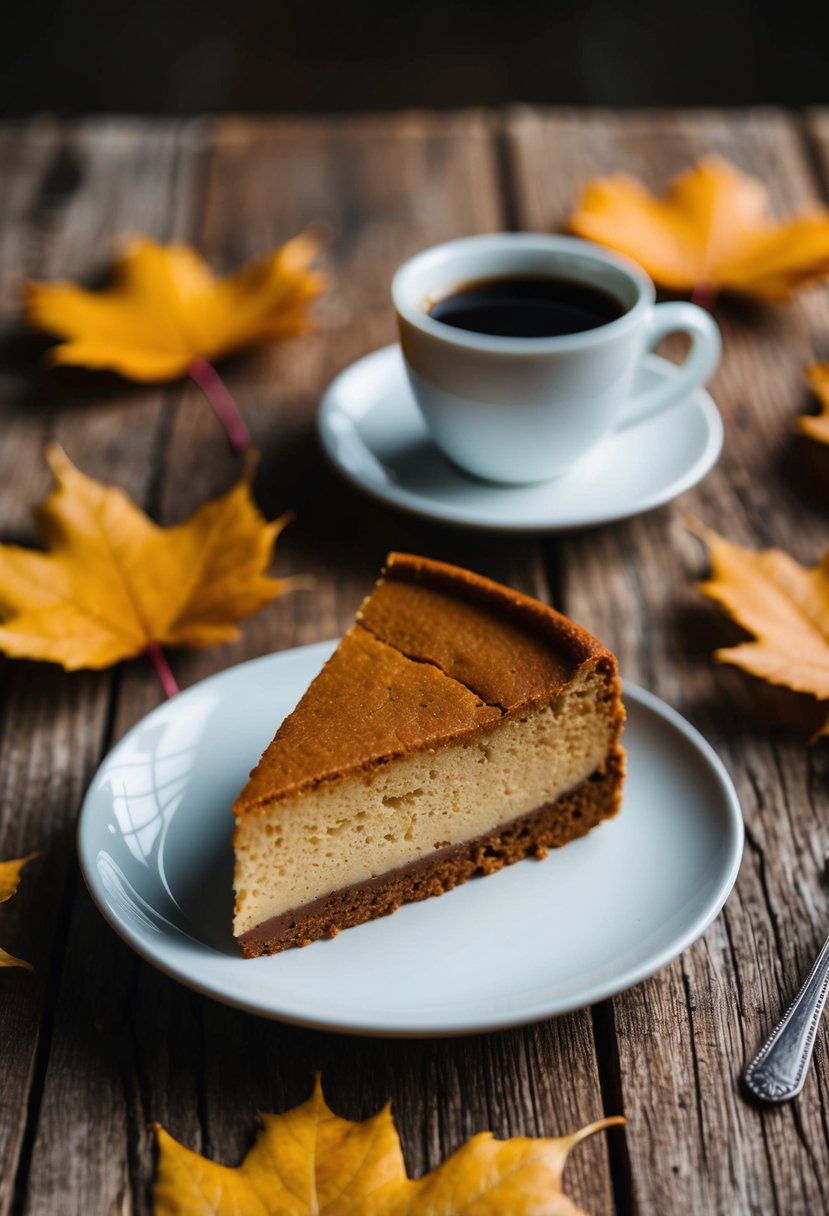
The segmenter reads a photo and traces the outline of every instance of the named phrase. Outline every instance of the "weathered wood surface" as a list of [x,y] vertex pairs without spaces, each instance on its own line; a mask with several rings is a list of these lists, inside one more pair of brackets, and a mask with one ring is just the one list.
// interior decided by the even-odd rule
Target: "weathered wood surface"
[[829,124],[819,113],[800,120],[774,113],[641,115],[516,110],[507,114],[408,115],[331,120],[32,123],[0,130],[0,411],[0,526],[3,540],[32,540],[29,508],[47,489],[42,442],[56,437],[87,472],[120,483],[160,521],[177,520],[230,483],[239,469],[198,390],[180,385],[140,390],[113,377],[39,371],[40,342],[16,329],[23,277],[89,276],[106,264],[118,235],[129,230],[194,241],[219,269],[266,250],[312,220],[328,224],[330,291],[322,303],[317,334],[231,363],[226,373],[262,453],[255,492],[269,515],[293,505],[299,516],[280,544],[278,570],[314,573],[317,588],[288,597],[247,624],[242,642],[210,652],[175,655],[173,663],[182,686],[247,657],[336,635],[347,624],[389,547],[410,548],[460,562],[559,602],[617,649],[625,673],[678,705],[715,744],[738,782],[750,843],[735,895],[702,940],[660,976],[596,1009],[512,1032],[453,1041],[358,1040],[290,1028],[238,1013],[184,990],[137,959],[104,924],[85,893],[74,859],[73,827],[84,790],[107,747],[160,699],[155,678],[140,661],[104,675],[68,675],[44,666],[6,663],[2,668],[0,858],[38,847],[43,854],[2,916],[2,944],[36,962],[36,976],[0,971],[0,1213],[148,1212],[153,1160],[147,1123],[160,1120],[182,1141],[225,1162],[236,1162],[253,1137],[256,1109],[284,1109],[302,1099],[319,1067],[332,1105],[345,1116],[364,1117],[392,1097],[410,1170],[420,1173],[484,1126],[503,1136],[564,1131],[607,1112],[627,1114],[628,1129],[582,1145],[568,1167],[568,1188],[591,1213],[815,1213],[829,1208],[829,1076],[825,1028],[805,1095],[784,1110],[762,1112],[743,1103],[736,1084],[739,1070],[796,986],[829,922],[829,900],[821,879],[826,759],[770,720],[780,706],[738,673],[712,668],[709,652],[732,637],[729,627],[692,589],[705,555],[682,525],[688,511],[740,541],[781,544],[809,563],[824,545],[826,516],[802,474],[803,448],[793,439],[792,418],[809,403],[800,368],[815,355],[829,356],[829,296],[818,289],[782,310],[720,309],[727,354],[713,388],[727,423],[724,459],[699,489],[639,520],[558,541],[487,537],[429,525],[382,510],[344,486],[325,466],[313,435],[313,416],[322,388],[342,366],[394,336],[387,296],[390,271],[407,254],[438,239],[508,226],[546,228],[560,223],[578,184],[594,172],[628,168],[657,185],[701,152],[716,149],[768,180],[780,210],[828,196]]
[[[563,542],[559,552],[566,609],[598,632],[618,652],[624,674],[661,694],[694,721],[719,750],[738,785],[749,841],[738,885],[724,912],[698,944],[657,977],[613,1002],[633,1193],[642,1212],[818,1212],[829,1205],[829,1150],[826,1139],[826,1028],[822,1032],[815,1073],[799,1103],[761,1112],[743,1102],[737,1087],[738,1071],[777,1017],[813,958],[829,924],[829,901],[822,879],[826,766],[819,749],[810,752],[795,733],[788,738],[751,705],[758,686],[728,669],[711,669],[706,656],[732,634],[716,609],[702,604],[692,584],[706,569],[701,547],[683,525],[688,513],[736,540],[753,546],[780,545],[810,565],[826,543],[826,513],[806,500],[797,470],[802,456],[792,419],[807,406],[802,367],[825,348],[829,300],[822,289],[779,311],[719,308],[726,357],[711,387],[726,422],[723,460],[701,486],[674,504],[640,519]],[[509,146],[515,168],[517,218],[528,227],[550,226],[567,214],[573,184],[611,167],[635,173],[656,188],[704,152],[718,152],[767,181],[781,214],[821,197],[801,131],[794,120],[764,112],[740,116],[593,116],[516,114],[510,125]]]

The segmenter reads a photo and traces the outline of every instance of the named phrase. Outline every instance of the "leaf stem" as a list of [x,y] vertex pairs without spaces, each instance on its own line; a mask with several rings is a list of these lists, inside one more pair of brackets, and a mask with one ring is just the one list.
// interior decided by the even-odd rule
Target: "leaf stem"
[[180,690],[166,657],[159,644],[152,641],[148,646],[146,651],[165,694],[169,698],[179,694]]
[[691,295],[691,301],[700,307],[712,312],[718,296],[718,291],[710,284],[702,282],[695,286]]
[[230,444],[234,451],[239,452],[250,446],[250,436],[244,421],[232,396],[213,365],[199,356],[189,366],[189,375],[202,390],[226,432]]

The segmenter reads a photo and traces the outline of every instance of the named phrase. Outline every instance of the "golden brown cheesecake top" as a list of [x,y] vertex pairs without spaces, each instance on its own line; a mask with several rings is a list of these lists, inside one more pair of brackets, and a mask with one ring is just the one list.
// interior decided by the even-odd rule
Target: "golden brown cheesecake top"
[[392,553],[377,587],[360,608],[355,623],[293,713],[284,721],[233,807],[237,818],[331,779],[378,765],[416,750],[440,746],[496,724],[500,717],[562,690],[589,660],[606,660],[615,672],[615,658],[589,634],[545,604],[466,570],[424,558]]
[[409,658],[433,664],[478,695],[482,700],[507,712],[551,694],[568,683],[582,663],[589,658],[608,653],[590,634],[545,604],[467,570],[420,557],[391,552],[382,579],[357,614],[357,622]]

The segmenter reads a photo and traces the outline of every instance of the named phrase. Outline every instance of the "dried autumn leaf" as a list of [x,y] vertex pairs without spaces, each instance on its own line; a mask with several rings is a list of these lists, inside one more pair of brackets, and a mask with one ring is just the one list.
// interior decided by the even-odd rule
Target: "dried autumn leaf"
[[816,416],[803,415],[798,418],[797,423],[800,430],[810,437],[824,444],[829,444],[829,363],[815,363],[806,368],[807,377],[812,388],[821,403],[821,413]]
[[284,591],[289,584],[264,575],[276,539],[288,517],[268,523],[254,505],[247,472],[228,493],[201,506],[187,521],[167,528],[156,525],[120,489],[94,481],[78,471],[56,444],[45,451],[57,483],[37,512],[38,534],[48,553],[0,544],[0,650],[14,657],[53,661],[69,670],[104,667],[162,645],[205,648],[238,637],[237,621],[260,610]]
[[625,1122],[621,1117],[604,1119],[564,1138],[495,1140],[488,1132],[477,1135],[432,1172],[417,1180],[408,1179],[399,1140],[388,1105],[362,1124],[339,1118],[327,1107],[318,1077],[310,1100],[283,1115],[262,1115],[263,1127],[252,1149],[237,1168],[219,1165],[182,1146],[156,1124],[159,1154],[154,1194],[154,1216],[345,1216],[356,1213],[365,1216],[491,1216],[502,1213],[512,1216],[585,1216],[563,1192],[561,1177],[568,1154],[579,1141],[604,1128]]
[[744,174],[720,157],[708,157],[672,182],[663,198],[655,197],[636,180],[622,174],[588,182],[570,220],[571,232],[608,246],[637,260],[660,285],[679,292],[694,291],[701,296],[729,292],[771,301],[786,300],[798,286],[829,276],[829,212],[816,208],[780,223],[767,215],[768,193],[762,181]]
[[[699,585],[702,592],[718,602],[739,625],[755,636],[753,641],[716,651],[717,660],[733,664],[769,682],[815,697],[819,701],[829,701],[829,550],[825,551],[817,567],[807,570],[785,552],[775,549],[754,551],[728,541],[711,530],[694,524],[692,529],[708,544],[711,555],[711,578]],[[829,733],[829,717],[819,734]]]
[[113,285],[104,291],[87,291],[69,282],[29,283],[26,289],[26,313],[30,322],[67,340],[51,351],[53,362],[113,370],[141,382],[161,382],[186,374],[201,360],[212,360],[240,349],[303,333],[310,327],[309,306],[324,288],[324,279],[308,268],[317,252],[317,242],[307,234],[296,237],[265,258],[249,263],[227,278],[217,278],[197,252],[183,244],[163,246],[145,237],[137,238],[115,264]]
[[[14,895],[18,887],[22,868],[38,854],[32,853],[22,858],[0,862],[0,903],[4,903]],[[19,967],[31,971],[31,964],[9,954],[0,947],[0,968]]]

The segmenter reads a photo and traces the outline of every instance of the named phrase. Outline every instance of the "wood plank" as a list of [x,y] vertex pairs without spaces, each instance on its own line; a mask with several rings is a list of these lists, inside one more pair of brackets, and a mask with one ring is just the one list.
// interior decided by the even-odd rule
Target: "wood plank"
[[[481,116],[472,115],[220,124],[214,136],[199,220],[182,218],[178,233],[195,239],[219,268],[265,251],[311,220],[323,219],[333,231],[326,258],[333,285],[320,310],[320,332],[310,338],[230,363],[225,374],[263,453],[255,490],[269,515],[293,505],[299,517],[280,544],[276,570],[314,573],[316,590],[287,598],[247,624],[242,641],[216,651],[174,655],[173,663],[182,685],[253,655],[334,635],[347,625],[389,547],[411,548],[462,562],[546,594],[545,572],[535,544],[438,529],[391,515],[356,496],[325,468],[312,431],[315,406],[326,381],[351,359],[394,337],[387,292],[392,269],[409,251],[461,232],[498,228],[503,222],[491,132]],[[58,1187],[80,1211],[146,1211],[153,1162],[145,1124],[155,1118],[193,1147],[229,1162],[237,1161],[253,1136],[256,1109],[282,1110],[306,1097],[314,1068],[321,1068],[330,1102],[343,1115],[364,1118],[392,1096],[411,1170],[430,1168],[468,1135],[489,1125],[499,1135],[566,1131],[600,1115],[602,1104],[590,1017],[584,1013],[530,1030],[452,1042],[411,1043],[349,1039],[267,1023],[187,993],[129,955],[78,893],[73,908],[68,947],[31,1171],[27,1212],[50,1213]],[[153,455],[142,447],[123,472],[164,521],[182,518],[207,495],[223,490],[239,472],[214,419],[195,390],[166,398],[164,447],[156,481],[147,486]],[[570,1187],[594,1213],[612,1210],[606,1144],[600,1138],[581,1147],[568,1173]],[[111,738],[116,738],[159,699],[158,689],[142,664],[132,664],[119,677]],[[154,137],[149,130],[125,135],[140,141]],[[73,1127],[70,1163],[66,1151],[67,1127]],[[98,458],[105,464],[107,452],[96,435]],[[126,441],[145,442],[125,425]],[[96,142],[94,125],[84,138]]]
[[[39,451],[43,432],[42,419],[18,407],[22,380],[13,357],[18,348],[19,283],[30,267],[29,218],[37,203],[60,139],[53,123],[41,122],[27,127],[25,137],[15,128],[0,129],[0,172],[5,184],[0,201],[0,331],[4,357],[0,391],[4,442],[0,447],[0,503],[4,527],[14,535],[32,533],[25,506],[33,482],[40,484]],[[42,861],[28,870],[17,896],[3,908],[1,942],[13,953],[30,959],[39,966],[36,977],[14,970],[0,971],[0,1058],[3,1062],[3,1083],[0,1087],[0,1212],[5,1216],[11,1207],[15,1175],[24,1140],[28,1098],[37,1051],[43,970],[48,973],[50,947],[56,909],[43,909],[44,878]],[[50,748],[49,717],[37,700],[38,688],[27,697],[20,669],[4,662],[0,668],[3,692],[0,725],[4,761],[0,774],[0,858],[19,856],[47,843],[49,824],[40,824],[41,800],[49,781]],[[66,783],[71,788],[83,774],[83,758],[77,755],[66,767]],[[54,744],[65,747],[71,728],[65,704]],[[55,792],[52,799],[60,823],[70,793]],[[43,931],[33,931],[33,921],[41,911]]]
[[[808,403],[801,369],[825,344],[829,304],[822,288],[778,309],[721,304],[715,309],[725,340],[725,357],[712,389],[723,413],[727,435],[723,460],[702,486],[671,505],[637,520],[570,538],[563,547],[565,608],[618,651],[625,676],[652,688],[689,717],[717,747],[737,783],[750,840],[736,890],[721,917],[681,960],[613,1003],[632,1177],[632,1200],[642,1212],[818,1212],[827,1208],[827,1030],[821,1029],[815,1072],[800,1100],[779,1110],[757,1110],[739,1096],[737,1076],[799,983],[829,924],[829,899],[821,877],[826,835],[823,795],[827,765],[824,752],[806,747],[802,732],[775,724],[779,700],[736,671],[717,669],[710,663],[711,650],[732,640],[735,630],[693,589],[706,564],[701,548],[682,525],[688,511],[737,541],[757,546],[776,543],[811,565],[826,543],[826,514],[806,492],[802,445],[794,439],[793,419]],[[508,120],[507,136],[520,221],[532,229],[561,225],[579,185],[594,174],[627,170],[657,189],[702,153],[718,152],[768,182],[779,215],[816,200],[820,193],[796,122],[775,112],[635,114],[515,111]]]
[[[86,1063],[90,1069],[119,1051],[119,1036],[107,1032],[120,1022],[110,1012],[124,994],[107,986],[108,969],[99,962],[110,941],[99,951],[93,932],[85,935],[71,911],[81,885],[75,858],[74,824],[80,802],[107,742],[115,677],[112,673],[66,675],[54,667],[17,664],[7,664],[9,687],[4,703],[3,815],[22,848],[40,847],[45,855],[34,871],[19,910],[34,931],[40,1001],[19,1041],[20,1059],[25,1059],[26,1035],[36,1036],[40,1016],[43,1029],[30,1092],[15,1094],[16,1110],[30,1113],[26,1136],[4,1176],[10,1188],[16,1176],[20,1202],[30,1181],[29,1206],[54,1211],[63,1203],[74,1211],[83,1207],[81,1177],[94,1174],[103,1199],[89,1210],[117,1210],[123,1191],[128,1148],[125,1122],[93,1102],[82,1071],[73,1067],[71,1053],[89,1047]],[[138,230],[169,239],[190,208],[179,126],[147,130],[134,123],[98,122],[86,127],[70,124],[56,133],[18,241],[27,258],[23,271],[33,277],[88,276],[107,264],[120,233]],[[154,482],[155,452],[165,393],[157,389],[131,389],[116,378],[76,372],[37,373],[39,351],[27,343],[14,381],[23,391],[13,404],[21,431],[9,456],[20,499],[3,517],[19,524],[23,539],[31,540],[30,509],[48,486],[48,472],[40,454],[44,438],[57,438],[85,471],[120,483],[140,501],[146,501]],[[82,1003],[54,1005],[62,983],[72,989],[80,977],[73,950],[99,972],[98,1002],[84,1007],[85,1026],[75,1020]],[[42,1097],[57,1119],[59,1141],[39,1136]],[[31,136],[26,130],[18,137],[28,150]],[[15,493],[15,481],[4,486],[4,495]],[[68,1039],[71,1055],[62,1054]]]
[[[261,485],[263,501],[270,485],[287,495],[273,506],[295,505],[300,515],[284,546],[293,570],[310,571],[334,599],[316,604],[316,592],[297,605],[293,636],[255,640],[251,628],[244,642],[256,650],[329,636],[344,629],[390,547],[412,548],[473,565],[520,583],[539,579],[534,546],[481,539],[408,522],[363,501],[323,468],[312,433],[314,407],[324,384],[353,358],[394,338],[387,288],[395,265],[419,247],[466,232],[500,227],[490,135],[480,118],[437,119],[412,115],[401,120],[381,118],[333,124],[264,124],[256,131],[227,124],[218,141],[203,240],[214,256],[244,231],[250,253],[278,236],[276,201],[284,197],[288,220],[282,220],[284,235],[316,216],[322,198],[329,209],[320,218],[333,229],[330,256],[332,291],[325,301],[324,328],[314,338],[265,356],[274,369],[249,390],[232,381],[238,399],[260,400],[264,383],[274,387],[252,418],[254,435],[260,432],[259,409],[267,410]],[[303,1098],[311,1071],[320,1066],[334,1107],[350,1117],[365,1117],[392,1096],[411,1170],[422,1172],[474,1130],[490,1125],[505,1135],[511,1127],[482,1090],[496,1078],[484,1038],[465,1045],[466,1069],[458,1065],[459,1045],[390,1043],[378,1045],[251,1023],[245,1059],[226,1055],[211,1063],[217,1073],[208,1098],[209,1142],[237,1157],[250,1136],[250,1122],[217,1097],[233,1086],[261,1109],[281,1109]],[[588,1081],[572,1115],[576,1122],[598,1102],[588,1024],[581,1018],[575,1035],[553,1031],[551,1052]],[[602,1145],[581,1159],[582,1179],[601,1203],[607,1201],[607,1174]],[[226,1042],[239,1016],[212,1005],[205,1012],[215,1040]],[[417,1083],[425,1072],[442,1079],[439,1102],[429,1101],[430,1086]],[[276,1056],[283,1062],[279,1073],[263,1072],[256,1061]],[[529,1133],[539,1124],[525,1100],[522,1130]],[[247,208],[242,226],[229,220],[238,205]],[[268,626],[264,615],[253,627]],[[188,666],[203,657],[186,656]]]

